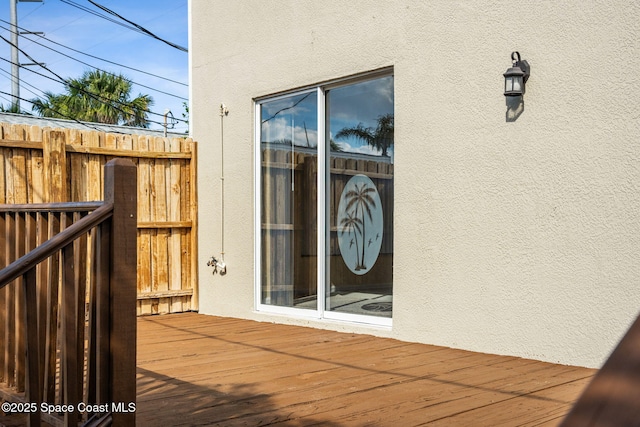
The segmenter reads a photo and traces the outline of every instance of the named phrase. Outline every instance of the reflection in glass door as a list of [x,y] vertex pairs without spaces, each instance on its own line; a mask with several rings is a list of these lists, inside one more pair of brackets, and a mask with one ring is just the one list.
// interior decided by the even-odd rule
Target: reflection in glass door
[[314,91],[285,97],[262,103],[260,108],[261,186],[261,303],[269,305],[315,309],[317,304],[317,196],[316,192],[317,172],[317,93]]
[[325,309],[331,312],[384,317],[392,317],[393,263],[393,155],[394,130],[393,76],[333,88],[326,92],[327,133],[329,152],[328,160],[326,256],[327,276],[326,300]]

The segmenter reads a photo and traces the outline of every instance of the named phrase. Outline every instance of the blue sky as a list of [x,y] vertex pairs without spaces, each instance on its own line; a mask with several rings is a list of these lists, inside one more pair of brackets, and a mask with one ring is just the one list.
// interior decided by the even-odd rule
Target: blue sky
[[[59,0],[45,0],[41,3],[21,2],[17,4],[18,26],[24,30],[45,32],[44,37],[57,43],[103,59],[182,83],[178,84],[80,54],[50,43],[33,35],[25,36],[90,65],[112,73],[121,73],[134,82],[132,97],[141,93],[151,95],[155,101],[150,110],[159,115],[149,115],[150,120],[162,123],[164,113],[168,108],[176,118],[181,119],[184,111],[183,103],[188,97],[188,54],[155,39],[101,18]],[[97,3],[140,25],[161,38],[188,48],[188,0],[93,0]],[[76,78],[92,68],[30,41],[23,37],[19,37],[19,48],[63,78]],[[43,90],[61,94],[64,90],[62,84],[20,68],[21,98],[30,99],[41,96]],[[6,59],[0,62],[0,91],[11,94],[11,65],[5,61],[11,58],[10,45],[0,39],[0,57]],[[0,35],[9,40],[10,2],[5,0],[0,6]],[[86,0],[73,0],[72,2],[123,23],[118,18],[99,9]],[[50,77],[56,78],[42,67],[28,67],[32,70]],[[178,122],[173,131],[183,133],[187,128],[186,123]],[[10,103],[10,96],[0,93],[0,102],[7,107]],[[21,100],[21,108],[31,112],[31,105]],[[22,53],[20,59],[21,63],[30,62]],[[152,123],[150,127],[154,129],[162,129],[161,125]]]

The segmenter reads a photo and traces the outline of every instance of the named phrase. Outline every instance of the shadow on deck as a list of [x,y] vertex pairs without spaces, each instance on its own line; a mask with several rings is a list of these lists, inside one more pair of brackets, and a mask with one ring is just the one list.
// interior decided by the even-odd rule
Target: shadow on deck
[[590,369],[558,365],[518,358],[483,354],[375,337],[188,313],[138,318],[137,421],[138,426],[176,426],[219,425],[355,426],[470,425],[478,426],[521,425],[558,425],[596,372]]

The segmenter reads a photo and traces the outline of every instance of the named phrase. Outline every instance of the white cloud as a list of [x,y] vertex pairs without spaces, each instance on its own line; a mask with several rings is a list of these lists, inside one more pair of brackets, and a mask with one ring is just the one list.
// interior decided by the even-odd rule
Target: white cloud
[[316,147],[318,142],[317,139],[317,131],[312,129],[306,128],[305,130],[305,123],[294,123],[293,128],[289,119],[277,117],[262,124],[262,140],[269,142],[288,140],[293,140],[294,145]]
[[353,146],[346,142],[337,142],[343,152],[348,153],[353,153],[379,156],[381,153],[381,151],[371,146],[366,144],[362,145],[357,145]]

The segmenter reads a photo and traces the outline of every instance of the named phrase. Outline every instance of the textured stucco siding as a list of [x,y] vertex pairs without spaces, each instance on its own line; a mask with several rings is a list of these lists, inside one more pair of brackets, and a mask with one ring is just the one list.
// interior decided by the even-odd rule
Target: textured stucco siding
[[[198,144],[200,311],[204,313],[302,324],[383,335],[406,340],[591,367],[599,366],[640,310],[640,3],[634,0],[594,1],[370,1],[252,1],[232,2],[191,0],[191,131]],[[254,98],[385,67],[393,67],[395,90],[395,174],[394,309],[392,330],[264,315],[254,311]],[[510,53],[516,49],[531,66],[522,112],[515,121],[508,121],[502,74],[511,64]],[[221,102],[230,109],[224,120],[225,254],[229,274],[213,275],[205,260],[221,251]]]

